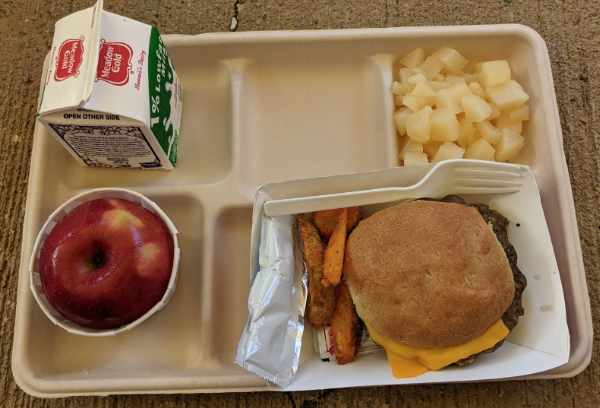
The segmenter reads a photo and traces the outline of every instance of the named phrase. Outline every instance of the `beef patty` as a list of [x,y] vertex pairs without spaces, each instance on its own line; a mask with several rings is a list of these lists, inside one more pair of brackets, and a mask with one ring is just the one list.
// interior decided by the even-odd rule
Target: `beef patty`
[[[469,207],[473,207],[477,209],[484,219],[492,228],[497,238],[505,252],[512,271],[515,284],[515,296],[510,306],[501,317],[506,327],[512,331],[517,324],[519,317],[524,315],[524,310],[522,306],[522,295],[524,290],[527,285],[527,280],[517,265],[517,254],[515,248],[508,240],[507,227],[509,222],[503,215],[496,211],[489,208],[489,206],[484,204],[471,204],[467,203],[461,198],[455,195],[449,195],[441,199],[428,199],[430,198],[419,199],[422,201],[436,201],[460,204]],[[503,344],[504,338],[491,348],[485,350],[460,360],[453,364],[461,366],[474,362],[480,355],[490,353],[499,348]]]

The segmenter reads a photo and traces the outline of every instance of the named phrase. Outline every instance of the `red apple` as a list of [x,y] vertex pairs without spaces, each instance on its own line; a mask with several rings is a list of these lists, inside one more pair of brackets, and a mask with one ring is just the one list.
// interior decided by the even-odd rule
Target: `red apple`
[[132,322],[142,316],[162,299],[171,275],[174,257],[174,241],[165,223],[156,215],[139,205],[122,199],[102,198],[82,204],[67,214],[52,230],[41,248],[39,266],[42,285],[49,302],[61,315],[82,326],[95,329],[115,328]]

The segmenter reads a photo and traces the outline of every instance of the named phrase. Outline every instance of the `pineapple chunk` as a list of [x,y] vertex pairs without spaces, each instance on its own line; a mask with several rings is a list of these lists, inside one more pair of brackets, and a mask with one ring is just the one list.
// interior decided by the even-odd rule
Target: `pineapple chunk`
[[439,148],[445,142],[433,141],[429,141],[429,142],[423,145],[423,151],[430,157],[428,158],[433,158],[436,154]]
[[443,160],[455,159],[459,159],[463,157],[466,150],[451,142],[446,142],[440,146],[436,154],[433,158],[431,162],[434,163],[439,162]]
[[480,122],[488,118],[492,111],[492,109],[488,103],[480,97],[476,95],[471,95],[463,98],[462,101],[462,105],[465,111],[465,119],[470,122]]
[[485,100],[486,97],[485,92],[482,86],[477,82],[473,82],[469,83],[469,88],[473,93],[474,94]]
[[500,112],[496,106],[492,104],[489,104],[492,110],[492,112],[488,118],[488,120],[491,120],[496,119],[500,116]]
[[434,97],[436,93],[426,82],[418,82],[412,92],[413,96],[424,97]]
[[435,77],[434,75],[433,81],[440,82],[444,82],[446,81],[446,77],[442,73],[438,73]]
[[513,153],[507,160],[507,161],[512,163],[515,162],[518,157],[520,152],[524,146],[524,143],[520,148]]
[[515,121],[511,120],[509,115],[507,112],[503,112],[495,121],[495,125],[498,129],[502,129],[506,128],[511,130],[518,134],[522,134],[522,121]]
[[445,47],[433,53],[432,55],[438,58],[442,62],[445,69],[449,72],[454,74],[458,74],[467,64],[468,60],[463,57],[459,52],[451,48]]
[[436,92],[443,89],[447,89],[451,88],[452,85],[447,82],[443,81],[428,81],[427,84],[428,85]]
[[466,149],[476,140],[480,137],[479,133],[476,128],[474,123],[470,122],[463,118],[459,122],[460,129],[459,134],[457,141],[458,145]]
[[403,96],[395,96],[394,101],[395,106],[399,107],[402,106],[403,106]]
[[411,152],[407,152],[405,155],[404,160],[404,165],[406,166],[424,164],[428,164],[428,157],[426,153]]
[[522,87],[515,81],[513,80],[506,83],[485,88],[486,94],[488,96],[488,100],[495,105],[501,112],[514,109],[525,103],[529,99],[529,95],[523,91]]
[[502,129],[502,135],[499,143],[497,144],[495,157],[498,162],[503,162],[509,160],[514,161],[518,155],[518,154],[524,145],[524,138],[520,135],[516,133],[509,129]]
[[478,83],[478,73],[474,73],[470,74],[469,73],[465,73],[464,76],[465,79],[467,84],[470,85],[472,84],[470,83]]
[[410,93],[403,97],[403,104],[408,107],[414,112],[420,111],[426,106],[431,106],[435,104],[435,97],[426,97],[416,96]]
[[486,139],[481,138],[474,142],[466,151],[463,157],[467,159],[472,159],[493,161],[494,159],[495,151],[494,147],[485,140]]
[[468,134],[467,137],[467,145],[470,147],[473,143],[481,138],[481,135],[475,126],[473,133]]
[[403,83],[407,82],[409,78],[415,75],[417,73],[411,68],[405,68],[407,67],[399,69],[399,73],[400,81]]
[[484,61],[485,62],[480,62],[475,64],[473,67],[473,72],[479,74],[481,71],[483,64],[487,63]]
[[524,104],[519,107],[513,109],[509,111],[508,112],[510,119],[514,121],[520,121],[529,120],[529,106],[525,104]]
[[458,76],[454,75],[448,75],[446,79],[446,81],[452,85],[461,84],[461,83],[466,84],[466,79],[463,77]]
[[417,48],[405,56],[399,61],[405,66],[411,68],[415,68],[421,65],[425,59],[425,54],[423,48]]
[[511,73],[510,68],[507,61],[503,60],[493,61],[487,62],[482,65],[480,74],[479,75],[479,80],[480,84],[484,87],[491,87],[496,85],[503,84],[511,80]]
[[448,91],[448,95],[451,100],[455,103],[463,108],[462,103],[463,98],[467,96],[473,95],[472,91],[470,90],[469,86],[464,83],[460,83],[453,86]]
[[415,75],[413,75],[407,79],[407,82],[411,84],[416,85],[419,83],[425,83],[427,82],[427,78],[422,73],[418,73]]
[[407,135],[416,142],[421,143],[427,142],[430,138],[430,117],[433,111],[430,106],[425,106],[422,110],[415,112],[408,117],[406,124]]
[[500,130],[495,127],[488,121],[484,120],[476,123],[476,127],[479,132],[484,139],[493,145],[497,145],[501,139],[502,133]]
[[400,160],[405,160],[405,154],[409,152],[414,152],[419,153],[423,152],[423,145],[406,136],[401,138],[400,143],[399,156],[398,154]]
[[415,86],[411,84],[407,83],[400,83],[396,81],[395,81],[392,87],[392,92],[397,95],[402,96],[403,96],[409,93],[413,90]]
[[430,139],[433,141],[440,141],[444,142],[457,140],[459,136],[460,127],[456,116],[450,108],[438,108],[432,112],[430,119]]
[[459,136],[456,142],[459,146],[465,148],[465,149],[469,147],[468,144],[468,134],[470,130],[469,127],[471,126],[475,128],[473,124],[469,122],[465,122],[464,118],[459,121]]
[[435,103],[437,109],[443,108],[447,108],[451,109],[454,114],[458,114],[464,111],[461,105],[458,104],[451,100],[449,94],[450,89],[443,89],[436,92]]
[[440,73],[444,66],[442,62],[438,58],[434,56],[428,56],[425,60],[419,67],[422,74],[426,76],[428,80],[432,80],[436,75]]
[[396,128],[401,137],[406,135],[406,121],[413,112],[409,107],[403,107],[399,109],[394,113],[394,119]]

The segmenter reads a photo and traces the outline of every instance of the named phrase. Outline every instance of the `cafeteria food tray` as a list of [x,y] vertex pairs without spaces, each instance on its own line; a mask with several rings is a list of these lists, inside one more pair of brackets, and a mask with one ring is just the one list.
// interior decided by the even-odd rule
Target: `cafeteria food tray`
[[[216,34],[163,36],[185,91],[178,166],[172,171],[83,168],[40,126],[36,126],[24,226],[12,366],[16,382],[29,394],[48,397],[137,393],[216,392],[267,390],[266,381],[234,365],[236,346],[247,316],[253,198],[258,187],[266,183],[388,168],[397,166],[397,141],[392,115],[395,107],[390,89],[399,58],[419,45],[428,53],[443,46],[452,46],[469,58],[479,60],[508,59],[515,77],[530,95],[531,120],[525,124],[526,145],[517,162],[530,165],[538,184],[564,288],[571,342],[571,355],[568,364],[527,378],[552,378],[574,376],[590,362],[592,343],[591,317],[570,183],[564,156],[560,126],[548,55],[544,42],[532,29],[517,25],[437,27]],[[136,190],[157,203],[178,227],[181,252],[179,279],[176,291],[168,306],[133,331],[106,338],[89,338],[72,335],[54,325],[41,311],[30,292],[27,267],[37,233],[49,215],[66,200],[83,191],[100,187],[122,187]]]

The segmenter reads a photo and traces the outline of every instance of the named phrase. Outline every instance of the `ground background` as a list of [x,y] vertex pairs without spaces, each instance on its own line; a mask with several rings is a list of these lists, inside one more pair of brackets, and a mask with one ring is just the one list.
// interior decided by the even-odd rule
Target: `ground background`
[[[249,0],[105,0],[105,9],[157,26],[161,33],[193,34],[205,32],[229,31],[235,16],[238,31],[296,29],[312,29],[507,23],[521,23],[536,29],[546,41],[551,59],[564,139],[564,146],[572,184],[596,332],[600,330],[600,9],[595,1],[545,1],[475,0],[465,1],[303,0],[271,1]],[[87,406],[98,407],[163,407],[303,407],[355,406],[513,407],[517,406],[600,407],[600,365],[598,339],[596,334],[592,363],[583,373],[572,379],[548,381],[523,381],[483,384],[390,387],[295,393],[259,393],[212,395],[125,396],[78,398],[51,400],[35,399],[22,392],[14,382],[10,368],[21,238],[38,90],[43,60],[51,44],[54,22],[65,15],[90,6],[94,0],[0,0],[0,336],[0,406],[63,407]]]

